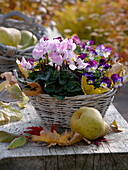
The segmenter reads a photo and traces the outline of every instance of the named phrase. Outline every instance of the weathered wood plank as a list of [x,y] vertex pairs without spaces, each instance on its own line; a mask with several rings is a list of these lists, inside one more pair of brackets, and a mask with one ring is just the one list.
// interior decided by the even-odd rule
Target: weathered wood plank
[[[119,133],[110,132],[106,137],[108,140],[108,142],[103,144],[98,147],[94,145],[87,145],[83,142],[74,145],[69,147],[61,147],[57,146],[50,148],[45,147],[47,146],[41,146],[31,143],[27,143],[25,146],[11,150],[7,150],[8,144],[4,143],[0,143],[0,169],[3,170],[11,170],[11,169],[15,170],[20,169],[29,170],[27,169],[42,170],[44,169],[49,170],[54,170],[52,169],[59,170],[57,169],[64,170],[68,169],[75,170],[80,170],[84,169],[91,170],[128,170],[128,124],[123,118],[113,105],[111,105],[104,118],[106,122],[110,124],[115,119],[120,127],[123,129],[123,132]],[[20,122],[10,123],[6,125],[0,126],[0,130],[5,130],[11,132],[18,133],[24,131],[25,127],[37,125],[42,125],[42,121],[36,112],[30,102],[23,111],[23,118]]]

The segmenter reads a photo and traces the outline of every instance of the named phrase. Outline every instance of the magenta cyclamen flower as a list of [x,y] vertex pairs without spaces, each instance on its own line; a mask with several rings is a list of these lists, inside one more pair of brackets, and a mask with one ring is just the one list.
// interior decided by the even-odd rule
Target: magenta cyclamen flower
[[79,44],[80,44],[81,41],[80,40],[78,36],[72,36],[72,39],[74,43]]

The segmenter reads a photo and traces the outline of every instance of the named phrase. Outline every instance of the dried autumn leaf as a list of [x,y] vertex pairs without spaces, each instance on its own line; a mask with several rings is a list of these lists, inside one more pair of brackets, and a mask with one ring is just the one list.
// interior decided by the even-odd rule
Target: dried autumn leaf
[[123,81],[124,85],[126,83],[128,83],[128,74],[124,76]]
[[1,74],[1,78],[3,79],[4,78],[7,80],[5,81],[9,83],[8,84],[12,85],[16,83],[17,83],[17,81],[15,77],[16,76],[13,76],[12,72],[5,72]]
[[79,133],[75,133],[70,140],[68,144],[69,145],[71,145],[78,142],[82,140],[83,138]]
[[67,146],[69,142],[68,139],[72,136],[72,132],[68,132],[66,131],[62,134],[61,135],[54,130],[53,132],[50,131],[46,129],[44,129],[44,130],[40,132],[40,136],[34,135],[30,136],[32,137],[32,141],[40,141],[45,142],[50,144],[49,147],[53,145],[57,145],[56,144],[63,146]]
[[111,77],[112,74],[120,74],[118,75],[122,74],[122,72],[124,69],[124,67],[122,63],[116,63],[114,64],[113,64],[111,69],[107,72],[107,76],[110,77]]
[[24,89],[24,93],[28,96],[35,96],[42,93],[42,89],[40,85],[36,82],[28,82]]
[[124,130],[119,129],[118,125],[117,124],[116,120],[115,120],[110,124],[112,125],[110,125],[113,131],[116,132],[122,132]]
[[[8,87],[8,83],[5,81],[3,81],[0,85],[0,92],[4,90],[4,89]],[[10,85],[9,84],[9,86],[10,86]]]

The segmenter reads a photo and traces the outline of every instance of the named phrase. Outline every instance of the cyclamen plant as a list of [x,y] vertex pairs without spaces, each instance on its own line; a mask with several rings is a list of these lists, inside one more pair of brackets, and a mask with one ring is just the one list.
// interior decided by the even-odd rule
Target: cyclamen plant
[[39,42],[35,47],[32,53],[34,60],[27,60],[23,57],[20,64],[22,68],[28,70],[27,82],[37,82],[41,86],[43,93],[47,93],[51,96],[59,98],[57,99],[62,99],[66,96],[73,96],[80,95],[84,94],[83,89],[84,84],[81,85],[82,77],[86,78],[86,82],[88,85],[92,85],[95,89],[100,88],[105,89],[118,88],[122,86],[123,81],[123,77],[116,73],[112,74],[108,76],[109,70],[111,70],[113,64],[115,64],[117,59],[118,59],[118,55],[114,53],[113,62],[111,61],[112,59],[111,55],[112,49],[103,45],[94,46],[94,41],[81,42],[78,36],[74,36],[69,39],[63,39],[59,37],[57,38],[49,39],[42,37]]

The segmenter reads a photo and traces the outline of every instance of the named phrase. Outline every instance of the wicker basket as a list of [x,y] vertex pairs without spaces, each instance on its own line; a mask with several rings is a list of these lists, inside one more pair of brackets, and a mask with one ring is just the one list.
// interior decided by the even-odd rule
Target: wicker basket
[[93,107],[99,110],[103,117],[104,115],[114,98],[114,96],[117,90],[115,89],[113,89],[105,93],[92,95],[80,95],[72,97],[65,97],[65,99],[63,100],[58,100],[55,98],[48,96],[50,95],[45,94],[41,94],[37,96],[30,97],[31,101],[37,112],[39,114],[43,121],[46,126],[51,126],[54,122],[54,124],[58,124],[61,128],[69,128],[69,121],[71,117],[75,110],[79,109],[79,108],[84,106]]
[[[1,13],[0,18],[0,26],[8,27],[11,28],[11,27],[15,28],[19,30],[27,30],[31,32],[36,36],[38,40],[43,36],[46,36],[47,38],[47,32],[45,27],[41,25],[36,23],[36,18],[34,17],[30,17],[26,16],[20,12],[18,11],[12,11],[8,13],[3,15]],[[8,46],[1,44],[0,45],[0,73],[7,71],[11,71],[16,68],[17,68],[16,59],[17,58],[23,58],[21,57],[25,56],[25,58],[31,58],[32,56],[32,51],[34,47],[34,46],[21,50],[17,49],[16,47]],[[13,16],[19,17],[23,20],[11,19],[9,18]]]

